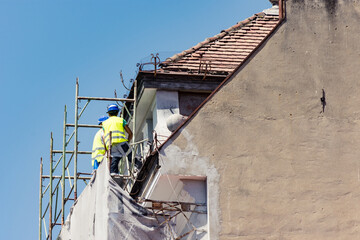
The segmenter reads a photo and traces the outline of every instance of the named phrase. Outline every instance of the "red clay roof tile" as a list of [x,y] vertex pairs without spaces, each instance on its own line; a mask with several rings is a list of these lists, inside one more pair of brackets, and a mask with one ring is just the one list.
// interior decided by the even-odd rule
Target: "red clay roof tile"
[[207,75],[227,75],[235,69],[256,47],[270,32],[276,25],[279,21],[279,17],[274,15],[267,15],[264,13],[259,13],[243,21],[242,21],[212,37],[208,38],[202,42],[191,48],[173,56],[162,63],[159,72],[176,73],[182,72],[195,73],[203,73],[207,68]]

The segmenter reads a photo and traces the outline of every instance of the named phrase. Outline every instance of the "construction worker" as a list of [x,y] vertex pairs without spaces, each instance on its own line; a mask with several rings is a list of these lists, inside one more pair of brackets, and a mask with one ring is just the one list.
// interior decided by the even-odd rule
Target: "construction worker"
[[[131,140],[133,135],[131,130],[128,126],[126,120],[122,118],[117,116],[119,112],[119,107],[115,104],[110,104],[107,108],[107,112],[110,118],[103,122],[104,137],[107,150],[110,146],[110,132],[112,132],[111,149],[111,153],[112,160],[110,168],[110,172],[113,176],[113,174],[118,174],[119,170],[118,165],[123,156],[124,158],[129,150],[130,146],[127,140]],[[125,132],[128,134],[128,138],[126,137]],[[127,155],[131,157],[131,152]]]
[[[92,156],[92,165],[94,170],[96,170],[104,157],[106,152],[104,140],[104,132],[102,128],[96,133],[96,134],[93,141]],[[98,119],[98,125],[102,125],[102,122],[108,119],[108,117],[107,116],[103,116]]]

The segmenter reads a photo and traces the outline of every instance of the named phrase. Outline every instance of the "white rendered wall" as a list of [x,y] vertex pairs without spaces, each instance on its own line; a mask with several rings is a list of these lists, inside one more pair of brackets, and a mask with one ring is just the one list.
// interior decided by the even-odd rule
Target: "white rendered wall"
[[[139,103],[137,113],[137,128],[135,141],[141,141],[147,139],[149,140],[147,141],[152,141],[153,139],[153,134],[152,134],[154,127],[156,123],[157,116],[156,115],[156,91],[152,92],[148,91],[142,97]],[[146,154],[149,150],[149,146],[145,140],[142,145],[143,152]]]
[[158,139],[161,143],[165,141],[171,134],[171,133],[168,129],[166,123],[167,118],[173,114],[179,113],[179,103],[178,92],[174,91],[166,91],[158,90],[156,93],[156,118],[157,119],[153,118],[153,122],[155,126],[155,131],[156,131],[158,135]]

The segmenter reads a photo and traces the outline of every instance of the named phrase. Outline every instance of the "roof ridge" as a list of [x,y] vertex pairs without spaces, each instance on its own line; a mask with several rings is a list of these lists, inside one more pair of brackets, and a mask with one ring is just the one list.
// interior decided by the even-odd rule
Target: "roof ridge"
[[260,12],[244,20],[239,22],[227,29],[223,30],[215,36],[207,38],[203,41],[192,47],[177,54],[173,55],[173,56],[168,58],[163,62],[160,64],[166,64],[166,62],[172,63],[180,59],[187,54],[194,52],[206,44],[213,42],[225,36],[231,32],[240,28],[248,24],[252,21],[256,19],[258,17],[263,17],[268,14],[261,12]]

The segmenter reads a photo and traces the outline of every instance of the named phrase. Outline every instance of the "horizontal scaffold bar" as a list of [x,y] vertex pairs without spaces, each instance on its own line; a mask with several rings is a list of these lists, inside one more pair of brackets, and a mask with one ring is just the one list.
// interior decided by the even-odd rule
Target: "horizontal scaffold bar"
[[206,203],[195,203],[187,202],[171,201],[165,201],[155,200],[139,198],[139,202],[147,202],[158,203],[169,204],[173,204],[177,205],[180,204],[185,205],[202,206],[206,206]]
[[[86,128],[100,128],[103,126],[99,125],[95,125],[83,124],[79,124],[76,126]],[[75,127],[75,124],[66,124],[66,127]]]
[[[78,176],[77,179],[84,180],[89,180],[92,178],[90,177],[84,177]],[[63,177],[61,176],[52,176],[53,179],[60,179]],[[48,175],[43,175],[42,178],[50,178],[50,176]],[[74,176],[70,176],[71,179],[74,179]],[[64,177],[68,179],[70,177],[68,176]]]
[[[81,154],[90,154],[93,152],[89,151],[79,151],[76,153]],[[51,152],[56,153],[61,153],[62,155],[63,151],[61,150],[54,150]],[[66,151],[66,153],[70,153],[68,154],[73,153],[74,153],[74,151]]]
[[92,97],[87,97],[79,96],[78,99],[81,100],[93,100],[110,101],[116,101],[129,102],[133,102],[136,100],[132,99],[118,98],[108,98]]

